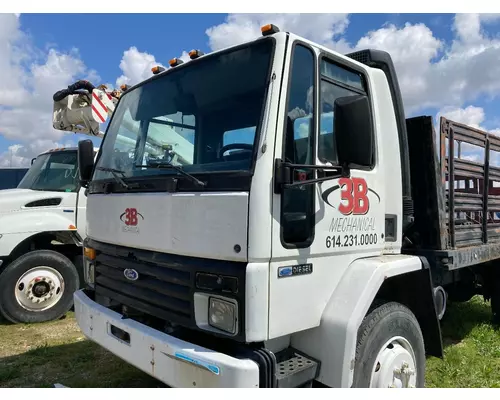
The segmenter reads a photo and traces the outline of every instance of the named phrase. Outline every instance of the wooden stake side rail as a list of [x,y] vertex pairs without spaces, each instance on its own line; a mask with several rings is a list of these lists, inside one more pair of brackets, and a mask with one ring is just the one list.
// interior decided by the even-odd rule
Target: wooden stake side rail
[[[500,160],[500,138],[487,132],[458,123],[441,116],[440,123],[440,160],[441,180],[445,187],[445,206],[447,233],[447,248],[452,249],[485,245],[489,243],[500,243],[500,167],[490,165],[490,160],[495,159]],[[479,154],[477,158],[482,158],[482,162],[463,158],[462,153],[463,144],[475,145],[479,153],[483,150],[484,154]]]

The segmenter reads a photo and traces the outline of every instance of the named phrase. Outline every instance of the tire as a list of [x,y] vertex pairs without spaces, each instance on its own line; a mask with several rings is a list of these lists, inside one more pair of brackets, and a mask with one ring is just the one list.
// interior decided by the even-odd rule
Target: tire
[[80,281],[78,273],[74,265],[68,258],[61,254],[50,250],[36,250],[28,253],[20,257],[7,266],[0,276],[0,313],[8,320],[14,323],[39,323],[59,319],[69,311],[73,304],[73,293],[80,287]]
[[[393,302],[387,302],[373,306],[363,321],[358,332],[353,383],[353,387],[359,388],[378,387],[390,387],[393,375],[394,368],[399,368],[405,360],[411,359],[410,367],[416,372],[411,378],[413,382],[412,386],[420,388],[424,387],[425,381],[425,370],[426,362],[423,336],[419,325],[413,313],[406,307],[399,303]],[[391,346],[385,345],[394,338]],[[395,382],[400,384],[401,380]]]

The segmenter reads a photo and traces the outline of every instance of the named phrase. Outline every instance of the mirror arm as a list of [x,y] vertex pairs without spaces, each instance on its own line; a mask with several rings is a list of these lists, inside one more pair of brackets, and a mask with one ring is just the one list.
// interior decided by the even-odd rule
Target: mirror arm
[[[321,182],[350,176],[350,168],[346,165],[338,167],[328,167],[315,165],[301,164],[294,164],[286,162],[280,159],[276,159],[275,164],[275,183],[274,185],[275,193],[278,194],[284,189],[303,186]],[[293,173],[294,169],[309,169],[318,170],[323,172],[330,171],[335,172],[334,174],[315,179],[306,180],[297,182],[293,182]]]
[[345,168],[339,167],[339,171],[332,175],[325,177],[314,179],[297,182],[289,184],[283,184],[282,186],[284,189],[303,186],[311,184],[318,183],[326,181],[340,178],[344,177],[348,177],[350,174],[347,168],[347,173]]

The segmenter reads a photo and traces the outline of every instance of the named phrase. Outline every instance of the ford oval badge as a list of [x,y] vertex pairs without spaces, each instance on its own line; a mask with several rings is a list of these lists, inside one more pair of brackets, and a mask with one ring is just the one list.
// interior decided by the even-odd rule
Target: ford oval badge
[[124,275],[126,279],[133,281],[136,281],[139,277],[139,275],[137,271],[133,269],[125,269],[124,271]]

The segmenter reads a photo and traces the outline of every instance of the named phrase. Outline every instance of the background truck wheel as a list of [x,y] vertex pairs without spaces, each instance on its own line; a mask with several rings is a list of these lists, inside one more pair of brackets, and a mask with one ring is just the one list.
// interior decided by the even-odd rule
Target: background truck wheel
[[424,387],[425,377],[425,351],[422,333],[414,314],[406,307],[399,303],[393,302],[388,302],[375,306],[364,319],[359,329],[353,383],[353,387],[363,388],[374,387],[384,388],[393,387]]
[[14,323],[32,323],[43,322],[57,319],[63,316],[73,305],[73,293],[80,285],[78,272],[72,262],[62,254],[49,250],[38,250],[26,254],[20,257],[7,266],[0,276],[0,312],[5,318]]

